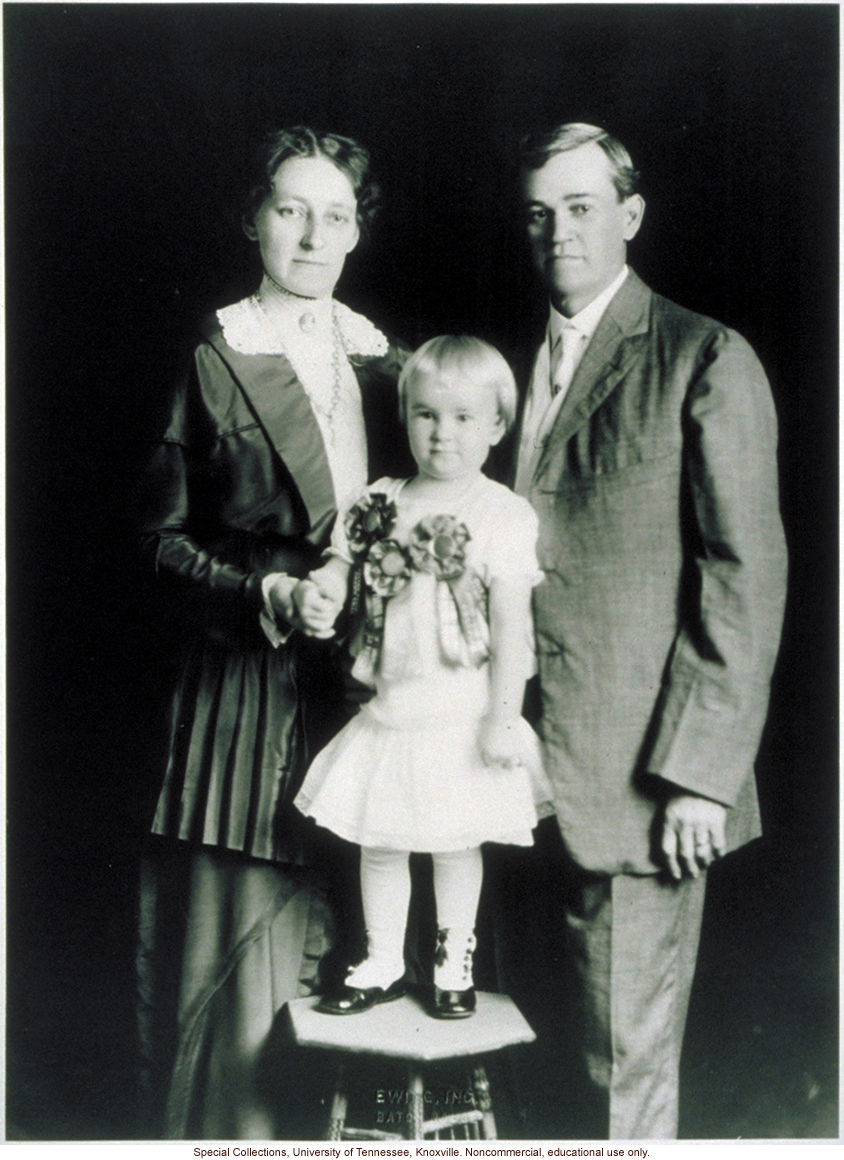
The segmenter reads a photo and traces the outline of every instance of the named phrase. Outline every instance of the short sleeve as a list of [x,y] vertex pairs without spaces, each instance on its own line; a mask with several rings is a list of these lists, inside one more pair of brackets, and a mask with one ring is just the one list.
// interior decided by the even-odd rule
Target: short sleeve
[[527,500],[508,492],[505,502],[497,502],[492,533],[487,538],[487,548],[484,561],[489,579],[529,581],[534,587],[542,581],[543,575],[539,568],[536,549],[539,528],[537,515]]

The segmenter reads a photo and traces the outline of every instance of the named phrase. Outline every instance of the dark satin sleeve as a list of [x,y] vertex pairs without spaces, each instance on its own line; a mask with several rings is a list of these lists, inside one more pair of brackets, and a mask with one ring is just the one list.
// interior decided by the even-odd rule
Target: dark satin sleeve
[[156,573],[166,572],[178,577],[199,589],[205,589],[224,598],[225,594],[245,599],[258,608],[261,602],[259,575],[223,560],[199,544],[190,534],[188,528],[188,472],[185,449],[178,444],[165,441],[157,450],[147,469],[147,482],[153,489],[157,480],[160,484],[158,512],[150,512],[150,522],[142,528],[142,544],[144,552],[154,563]]
[[181,378],[171,396],[169,417],[164,434],[148,458],[138,489],[138,523],[142,552],[158,576],[170,581],[190,607],[217,621],[243,617],[256,621],[263,602],[259,572],[232,559],[231,544],[228,551],[210,503],[210,483],[207,454],[215,436],[212,421],[197,402],[200,393],[194,362]]

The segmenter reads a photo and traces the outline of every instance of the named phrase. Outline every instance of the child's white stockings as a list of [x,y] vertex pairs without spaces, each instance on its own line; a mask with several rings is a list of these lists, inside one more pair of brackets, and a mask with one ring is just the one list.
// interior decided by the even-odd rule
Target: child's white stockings
[[475,946],[474,928],[483,875],[483,863],[480,848],[433,855],[434,881],[439,932],[434,974],[434,983],[443,990],[464,991],[473,985],[472,956]]
[[361,850],[361,884],[363,907],[367,938],[367,958],[350,973],[347,979],[348,985],[363,989],[377,986],[385,988],[404,974],[404,941],[411,887],[408,852],[364,847]]
[[[348,985],[363,989],[377,986],[385,988],[404,974],[403,949],[411,887],[408,852],[364,847],[361,851],[361,886],[368,947],[368,957],[348,975]],[[439,929],[448,931],[444,961],[435,969],[435,981],[443,990],[464,990],[471,985],[471,952],[474,947],[474,926],[482,881],[482,856],[479,848],[433,854],[434,883]],[[465,981],[467,960],[469,965],[469,982]]]

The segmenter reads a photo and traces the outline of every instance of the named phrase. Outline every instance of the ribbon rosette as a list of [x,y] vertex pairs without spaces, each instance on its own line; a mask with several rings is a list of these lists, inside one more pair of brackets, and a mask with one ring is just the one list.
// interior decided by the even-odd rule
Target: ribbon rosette
[[363,564],[363,574],[365,585],[370,592],[383,599],[391,598],[407,585],[411,577],[411,570],[405,549],[395,541],[387,539],[374,542],[370,547]]
[[372,685],[379,665],[385,622],[385,602],[394,596],[410,582],[411,566],[405,549],[389,537],[395,525],[397,514],[396,504],[379,492],[365,497],[349,510],[345,526],[350,549],[357,562],[353,570],[351,615],[357,626],[352,636],[351,651],[357,658],[353,673],[360,681]]
[[355,557],[361,558],[372,545],[379,541],[384,541],[389,538],[395,526],[397,515],[396,505],[382,493],[373,493],[365,496],[351,507],[347,514],[344,526],[350,550]]
[[455,518],[449,515],[437,515],[424,518],[413,530],[409,547],[411,559],[418,570],[432,573],[440,580],[452,580],[462,575],[465,568],[465,546],[471,537],[464,523],[458,524]]
[[489,657],[489,633],[486,588],[478,574],[466,566],[466,544],[472,539],[466,525],[445,514],[426,517],[413,528],[407,549],[391,537],[397,518],[396,504],[377,492],[362,499],[349,510],[345,524],[350,550],[354,558],[352,616],[357,618],[357,627],[352,636],[351,650],[356,659],[353,674],[362,682],[373,685],[381,662],[387,602],[409,585],[414,570],[432,575],[436,582],[436,609],[441,656],[447,664],[456,667],[478,667]]
[[385,626],[386,602],[404,588],[411,580],[411,568],[405,549],[395,541],[387,539],[374,541],[370,546],[361,567],[356,570],[357,575],[363,578],[365,613],[363,621],[353,642],[352,652],[358,656],[352,674],[365,684],[374,685],[374,678],[379,666]]
[[468,528],[452,516],[442,514],[425,518],[417,524],[411,535],[409,553],[415,567],[420,571],[433,574],[437,580],[436,601],[440,650],[445,661],[455,667],[477,667],[489,657],[489,635],[486,588],[477,573],[466,567],[465,546],[471,538]]

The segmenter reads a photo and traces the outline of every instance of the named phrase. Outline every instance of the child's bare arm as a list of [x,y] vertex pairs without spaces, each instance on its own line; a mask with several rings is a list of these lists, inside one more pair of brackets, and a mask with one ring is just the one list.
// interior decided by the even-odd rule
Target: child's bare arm
[[521,762],[518,724],[521,714],[525,683],[531,673],[532,664],[526,629],[529,621],[532,586],[528,578],[521,580],[493,580],[490,588],[489,605],[491,646],[490,669],[490,710],[482,725],[480,740],[482,755],[486,763],[511,767]]
[[326,598],[338,603],[341,607],[345,601],[348,588],[349,575],[351,567],[348,562],[337,556],[331,556],[323,567],[310,573],[307,579],[316,584],[321,594]]

